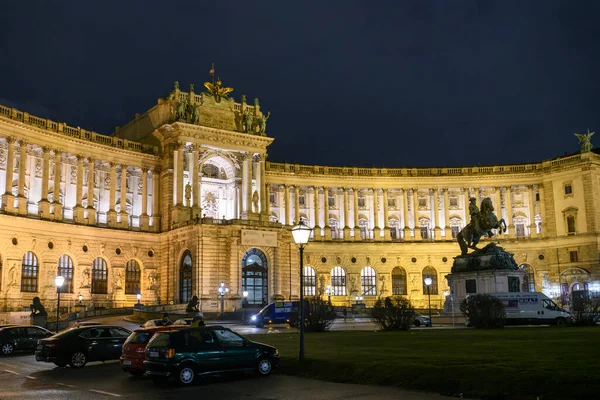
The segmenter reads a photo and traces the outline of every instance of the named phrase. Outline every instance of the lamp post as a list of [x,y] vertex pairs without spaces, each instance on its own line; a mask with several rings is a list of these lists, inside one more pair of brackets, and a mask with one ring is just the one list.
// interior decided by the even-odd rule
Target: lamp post
[[246,318],[246,309],[248,302],[247,297],[248,299],[248,291],[244,290],[246,291],[243,291],[243,298],[242,302],[243,314],[243,321],[244,325],[247,321]]
[[224,313],[224,300],[225,294],[229,292],[229,288],[225,286],[225,282],[221,282],[219,287],[218,290],[221,300],[221,315],[225,314]]
[[430,287],[432,283],[432,278],[428,277],[427,276],[424,280],[424,282],[427,288],[428,300],[429,315],[430,323],[430,327],[432,327],[432,319],[431,308],[430,291]]
[[300,338],[299,359],[304,361],[304,330],[305,326],[304,309],[304,285],[303,256],[304,246],[308,243],[312,229],[306,225],[300,220],[299,224],[295,225],[291,230],[294,241],[299,246],[300,262],[300,310],[299,314],[300,320]]
[[64,283],[65,279],[64,277],[59,275],[55,277],[55,285],[57,289],[57,295],[58,293],[57,301],[57,305],[56,326],[56,332],[58,333],[59,329],[59,325],[60,305],[60,298],[61,288]]

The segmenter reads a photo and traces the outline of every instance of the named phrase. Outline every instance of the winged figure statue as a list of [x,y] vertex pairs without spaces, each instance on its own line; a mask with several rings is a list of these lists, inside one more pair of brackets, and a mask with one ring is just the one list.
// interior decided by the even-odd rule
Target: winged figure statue
[[213,84],[209,82],[205,82],[204,85],[210,94],[214,96],[217,102],[220,102],[221,98],[228,98],[229,93],[233,92],[234,88],[224,87],[222,86],[222,82],[218,78],[217,81]]
[[588,130],[587,134],[579,134],[575,133],[574,135],[578,138],[581,145],[581,153],[589,152],[592,150],[593,146],[591,142],[591,137],[596,133],[594,132],[590,132],[589,127]]

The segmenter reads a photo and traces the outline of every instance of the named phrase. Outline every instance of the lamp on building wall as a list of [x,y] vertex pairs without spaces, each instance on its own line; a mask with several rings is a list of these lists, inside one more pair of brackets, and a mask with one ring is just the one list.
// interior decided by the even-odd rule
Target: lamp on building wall
[[304,284],[303,261],[303,252],[305,246],[308,242],[313,228],[308,227],[301,219],[299,223],[292,228],[291,231],[294,241],[299,246],[300,260],[300,310],[299,314],[300,322],[300,340],[299,359],[304,361],[304,330],[305,326],[304,311],[305,308],[304,303]]
[[219,288],[218,286],[218,290],[221,300],[221,315],[224,315],[224,299],[225,295],[229,292],[229,288],[225,286],[225,282],[221,282]]
[[55,285],[57,289],[57,295],[58,293],[57,300],[57,305],[56,326],[56,331],[58,334],[59,328],[60,305],[60,299],[61,287],[63,286],[65,279],[64,277],[59,275],[55,277]]
[[83,305],[82,302],[83,297],[80,293],[78,296],[79,304],[80,307]]
[[427,288],[428,300],[429,315],[430,323],[430,327],[432,327],[432,319],[431,306],[430,291],[430,287],[432,284],[433,283],[432,278],[428,277],[427,276],[424,280],[424,282]]
[[141,293],[138,293],[137,296],[137,301],[138,303],[136,304],[141,304],[141,297],[142,297]]
[[362,303],[363,299],[363,296],[356,296],[355,299],[357,305]]

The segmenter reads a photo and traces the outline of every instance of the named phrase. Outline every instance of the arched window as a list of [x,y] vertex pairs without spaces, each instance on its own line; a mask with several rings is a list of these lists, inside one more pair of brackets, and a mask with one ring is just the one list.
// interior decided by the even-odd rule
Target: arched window
[[73,293],[73,262],[71,258],[67,255],[63,255],[59,258],[58,265],[58,275],[64,277],[64,282],[60,290],[61,293]]
[[429,288],[429,294],[438,295],[438,284],[437,271],[432,267],[428,266],[423,269],[422,274],[423,294],[428,294],[428,289],[425,283],[425,278],[431,278],[432,282]]
[[368,266],[361,269],[361,292],[363,296],[377,296],[376,276],[376,272],[372,267]]
[[399,267],[395,267],[392,271],[392,295],[407,295],[407,289],[406,272],[403,268]]
[[305,266],[303,269],[304,287],[304,296],[316,296],[316,274],[315,269],[309,266]]
[[430,231],[429,233],[430,227],[430,220],[427,218],[421,217],[423,218],[419,218],[420,234],[422,239],[428,239],[430,236]]
[[331,296],[346,296],[346,272],[341,266],[337,266],[332,269],[331,274]]
[[92,294],[107,294],[107,284],[108,280],[107,273],[107,264],[105,260],[101,258],[96,258],[92,264]]
[[265,254],[260,249],[252,248],[245,253],[242,259],[242,291],[248,291],[247,302],[251,305],[265,306],[269,303],[268,282],[268,260]]
[[185,303],[189,302],[192,296],[192,256],[190,251],[186,250],[183,255],[181,260],[180,271],[180,284],[179,303]]
[[21,292],[37,292],[38,284],[38,277],[39,269],[38,262],[37,258],[34,253],[30,252],[26,252],[23,257],[22,262],[21,285]]
[[140,282],[141,278],[141,274],[140,267],[137,261],[132,259],[128,261],[126,265],[125,278],[125,294],[139,294],[140,292],[141,286]]
[[219,168],[212,164],[207,163],[206,165],[205,163],[202,169],[203,177],[216,179],[219,178]]
[[527,292],[535,292],[535,279],[534,270],[532,266],[528,264],[520,264],[519,269],[525,273],[522,284],[522,291]]

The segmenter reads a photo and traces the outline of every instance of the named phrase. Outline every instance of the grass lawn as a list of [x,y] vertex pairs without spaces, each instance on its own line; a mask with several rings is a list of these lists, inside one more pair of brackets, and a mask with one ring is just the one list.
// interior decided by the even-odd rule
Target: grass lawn
[[299,334],[250,335],[249,339],[276,346],[282,355],[281,373],[339,382],[397,386],[403,388],[437,392],[446,395],[463,393],[465,397],[492,399],[589,399],[600,398],[600,327],[574,328],[542,328],[509,328],[498,330],[459,329],[455,330],[413,330],[406,332],[343,332],[309,333],[305,335],[305,363],[298,362]]

